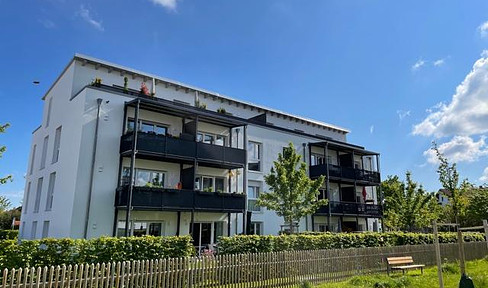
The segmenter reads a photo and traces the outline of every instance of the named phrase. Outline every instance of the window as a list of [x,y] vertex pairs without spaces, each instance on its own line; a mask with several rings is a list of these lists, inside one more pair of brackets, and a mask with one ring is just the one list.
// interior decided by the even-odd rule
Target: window
[[33,221],[32,224],[31,231],[31,235],[30,239],[34,239],[36,238],[37,228],[37,221]]
[[35,161],[36,147],[38,146],[34,145],[33,148],[31,161],[30,165],[30,169],[29,173],[31,176],[33,172],[34,162]]
[[49,230],[50,222],[48,221],[44,221],[43,223],[42,238],[47,238],[49,234]]
[[[158,187],[164,187],[165,183],[165,172],[161,171],[141,169],[135,169],[135,186]],[[126,185],[130,184],[130,168],[125,166],[123,170],[122,181],[122,185]]]
[[59,155],[60,144],[61,130],[62,127],[61,126],[57,128],[55,132],[55,138],[54,143],[53,154],[52,163],[56,163],[58,161]]
[[261,222],[251,222],[251,228],[250,233],[253,234],[258,235],[262,235],[263,233],[263,223]]
[[314,230],[318,232],[326,232],[327,230],[327,225],[325,224],[316,224],[314,228],[315,228]]
[[202,132],[198,132],[197,135],[197,142],[202,142],[207,144],[211,144],[221,146],[225,146],[226,140],[226,136],[213,134],[212,133]]
[[54,172],[50,174],[49,182],[48,186],[48,190],[46,204],[46,211],[50,211],[52,210],[53,200],[54,186],[55,188],[56,173]]
[[320,165],[325,164],[325,157],[323,155],[317,154],[312,154],[311,157],[311,165]]
[[41,197],[43,182],[43,178],[39,178],[38,181],[36,194],[34,210],[33,212],[35,213],[39,212],[40,201]]
[[[166,135],[168,127],[165,125],[148,121],[146,121],[140,120],[139,123],[138,127],[138,131],[145,133],[148,133],[162,135]],[[134,131],[134,120],[130,118],[127,122],[127,132],[131,132]]]
[[248,193],[247,191],[248,200],[248,210],[250,211],[259,212],[261,211],[261,207],[256,204],[258,198],[260,194],[260,187],[259,183],[250,184],[252,183],[251,181],[248,187]]
[[[163,236],[163,224],[164,223],[160,222],[135,221],[137,222],[132,222],[132,230],[134,231],[130,231],[129,235],[136,236],[142,236],[146,235],[157,236]],[[117,237],[125,237],[125,221],[118,221],[117,228]]]
[[223,193],[225,190],[225,178],[221,177],[205,176],[200,176],[195,178],[195,190],[198,190],[206,192],[216,192]]
[[261,144],[256,142],[253,142],[249,141],[248,144],[248,169],[251,171],[261,171]]
[[52,103],[52,98],[53,97],[49,98],[48,103],[48,108],[46,120],[45,127],[46,128],[48,127],[50,122],[50,118]]
[[29,201],[30,195],[31,186],[31,182],[28,182],[27,186],[27,190],[25,196],[25,201],[23,207],[24,205],[23,210],[22,208],[24,214],[26,214],[27,213]]
[[40,168],[41,169],[45,168],[47,153],[48,146],[49,136],[46,136],[44,139],[43,146]]

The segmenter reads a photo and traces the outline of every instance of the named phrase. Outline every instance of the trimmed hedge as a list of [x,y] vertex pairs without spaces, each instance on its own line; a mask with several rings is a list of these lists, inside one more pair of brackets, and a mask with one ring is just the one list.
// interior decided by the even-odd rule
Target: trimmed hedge
[[4,240],[0,241],[0,269],[11,268],[45,266],[67,264],[94,263],[105,262],[154,259],[191,256],[195,254],[191,236],[178,236],[164,237],[145,236],[143,237],[103,237],[89,240],[79,239],[57,239],[47,238],[39,240],[29,240],[23,241],[19,244],[14,240]]
[[0,240],[13,240],[17,239],[19,231],[20,230],[0,230]]
[[[224,254],[249,253],[271,252],[301,250],[337,249],[350,248],[375,247],[409,245],[432,244],[434,238],[432,234],[394,232],[376,233],[372,232],[362,233],[327,233],[313,233],[290,235],[281,235],[277,236],[269,235],[264,236],[252,235],[239,235],[231,237],[220,237],[218,241],[219,253]],[[483,233],[469,232],[471,233],[463,233],[465,242],[470,242],[485,241]],[[439,233],[439,239],[440,243],[457,243],[457,233],[450,233]]]

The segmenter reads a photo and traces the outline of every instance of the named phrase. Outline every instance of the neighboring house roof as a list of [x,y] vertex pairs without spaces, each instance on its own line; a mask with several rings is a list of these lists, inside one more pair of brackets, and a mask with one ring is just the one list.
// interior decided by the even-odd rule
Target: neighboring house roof
[[158,81],[172,85],[184,89],[188,89],[202,93],[228,101],[230,101],[272,113],[285,116],[319,126],[320,126],[346,134],[350,132],[349,130],[338,126],[300,116],[295,115],[278,110],[237,99],[214,92],[186,84],[166,78],[119,65],[81,54],[77,53],[65,68],[43,97],[43,101],[56,83],[72,63],[72,62],[76,60],[87,63],[91,62],[96,65],[104,66],[113,70],[117,70],[128,74],[141,76],[142,77],[153,78]]

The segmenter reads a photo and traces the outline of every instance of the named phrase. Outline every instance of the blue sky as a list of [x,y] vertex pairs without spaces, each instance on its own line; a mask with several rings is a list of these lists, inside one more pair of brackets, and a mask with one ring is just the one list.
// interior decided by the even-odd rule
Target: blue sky
[[[406,170],[412,171],[413,177],[432,192],[439,188],[434,160],[428,150],[432,140],[436,140],[446,155],[457,163],[462,176],[477,184],[488,182],[488,153],[485,136],[488,132],[488,55],[488,12],[488,1],[359,1],[266,1],[136,0],[76,1],[58,0],[16,1],[0,0],[0,97],[2,104],[0,123],[9,122],[11,126],[6,134],[0,136],[0,144],[7,145],[8,150],[0,161],[0,175],[13,174],[14,182],[0,186],[0,195],[7,195],[15,205],[21,200],[32,132],[41,122],[42,96],[74,54],[81,53],[218,92],[223,94],[334,124],[351,130],[347,140],[381,153],[382,178],[392,174],[403,176]],[[33,85],[32,80],[40,80],[40,85]]]

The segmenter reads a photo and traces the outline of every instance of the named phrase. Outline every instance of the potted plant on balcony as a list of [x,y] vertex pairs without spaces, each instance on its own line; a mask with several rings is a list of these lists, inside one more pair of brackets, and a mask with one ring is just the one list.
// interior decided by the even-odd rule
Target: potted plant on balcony
[[124,80],[123,92],[126,94],[128,93],[128,77],[126,76],[125,75]]
[[97,77],[98,78],[96,78],[92,81],[91,85],[95,87],[100,87],[102,82],[102,79]]
[[217,109],[217,112],[222,114],[226,114],[226,110],[223,108],[221,107]]
[[140,94],[148,96],[150,95],[149,90],[144,82],[141,82],[140,93]]

